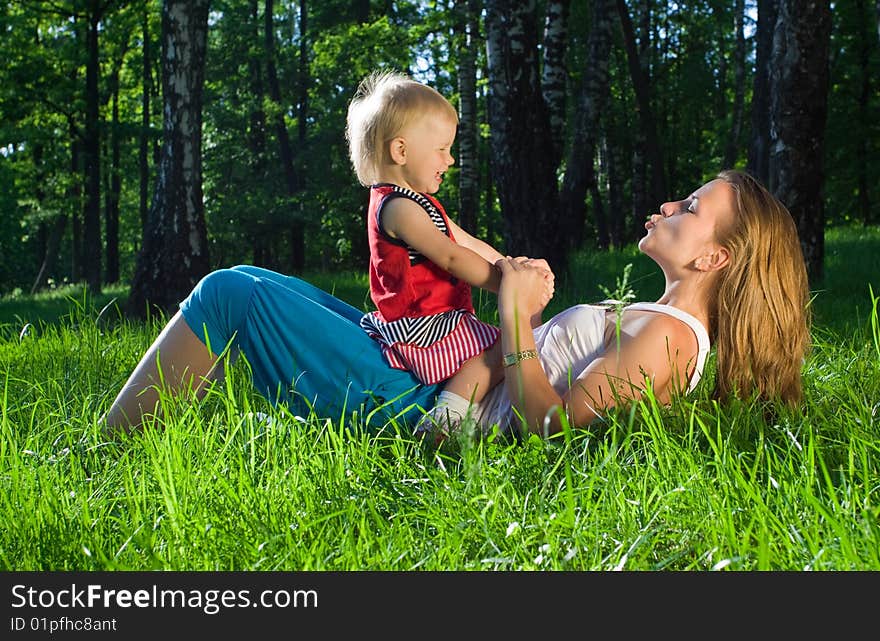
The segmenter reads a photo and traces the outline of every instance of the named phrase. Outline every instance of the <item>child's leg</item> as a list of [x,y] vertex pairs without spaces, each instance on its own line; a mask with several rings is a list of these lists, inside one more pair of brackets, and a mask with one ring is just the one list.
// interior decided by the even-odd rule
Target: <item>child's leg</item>
[[212,378],[218,359],[189,327],[179,310],[161,332],[138,363],[107,412],[103,418],[105,428],[111,434],[134,429],[140,426],[144,416],[154,414],[158,411],[159,385],[173,393],[188,389],[193,390],[198,398],[203,394],[205,386]]
[[502,380],[504,374],[501,359],[500,339],[491,348],[465,362],[455,375],[448,380],[443,390],[438,397],[433,408],[423,416],[416,427],[416,434],[434,433],[435,444],[443,440],[451,433],[457,430],[464,419],[471,404],[481,401],[492,388]]
[[487,392],[502,380],[504,376],[501,355],[500,340],[497,340],[490,348],[465,362],[457,372],[445,384],[444,391],[463,397],[473,403],[479,402],[486,396]]

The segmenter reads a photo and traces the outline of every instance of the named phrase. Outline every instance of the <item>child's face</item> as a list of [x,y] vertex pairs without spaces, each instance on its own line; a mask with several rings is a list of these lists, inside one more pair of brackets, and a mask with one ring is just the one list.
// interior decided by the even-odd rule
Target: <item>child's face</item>
[[455,138],[457,126],[454,120],[443,115],[429,114],[419,118],[406,128],[399,138],[403,141],[403,150],[401,168],[404,180],[408,183],[408,187],[418,192],[427,193],[435,193],[442,182],[442,175],[455,160],[451,154],[451,147]]

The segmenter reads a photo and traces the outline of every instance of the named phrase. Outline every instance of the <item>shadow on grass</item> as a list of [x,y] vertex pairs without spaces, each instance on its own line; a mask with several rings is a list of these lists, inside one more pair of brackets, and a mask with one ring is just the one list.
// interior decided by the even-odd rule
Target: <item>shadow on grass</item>
[[18,333],[28,324],[35,326],[62,324],[70,324],[83,317],[97,317],[100,313],[103,320],[121,319],[129,289],[127,285],[118,284],[106,287],[99,296],[90,296],[83,285],[68,286],[30,296],[26,295],[8,296],[0,299],[0,329],[4,334],[14,331]]

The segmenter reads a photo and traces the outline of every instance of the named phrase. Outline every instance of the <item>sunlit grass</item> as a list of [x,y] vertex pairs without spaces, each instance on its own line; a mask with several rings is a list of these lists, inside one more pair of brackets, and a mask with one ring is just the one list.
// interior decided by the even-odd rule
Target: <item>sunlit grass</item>
[[[800,411],[781,410],[773,422],[746,401],[722,408],[709,398],[712,362],[695,394],[666,408],[649,398],[593,427],[547,440],[461,439],[439,453],[430,453],[391,426],[372,434],[356,430],[345,418],[295,417],[283,408],[272,408],[251,389],[245,362],[238,362],[200,405],[185,398],[163,398],[164,419],[134,437],[111,443],[98,430],[98,418],[160,327],[161,318],[146,326],[125,321],[104,304],[74,303],[48,323],[19,306],[0,339],[0,517],[0,568],[7,570],[447,570],[880,570],[880,346],[876,301],[880,237],[834,232],[828,238],[829,269],[815,304],[814,347],[805,366],[806,403]],[[598,298],[630,262],[632,285],[639,299],[660,295],[650,265],[629,248],[609,255],[578,255],[572,277],[558,284],[551,312],[574,303]],[[361,275],[314,276],[310,280],[364,308],[366,281]],[[492,298],[478,302],[481,315],[492,317]],[[268,424],[255,418],[260,411],[274,419]]]

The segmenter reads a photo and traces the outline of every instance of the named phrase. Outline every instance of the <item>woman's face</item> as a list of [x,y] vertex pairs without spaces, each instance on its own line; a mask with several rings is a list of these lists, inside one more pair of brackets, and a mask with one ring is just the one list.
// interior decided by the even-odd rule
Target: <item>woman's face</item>
[[700,269],[709,257],[720,248],[716,240],[716,229],[729,223],[733,213],[733,191],[728,183],[719,178],[707,183],[683,200],[663,203],[659,212],[651,215],[645,226],[647,233],[639,243],[640,250],[651,257],[664,269],[679,270]]

